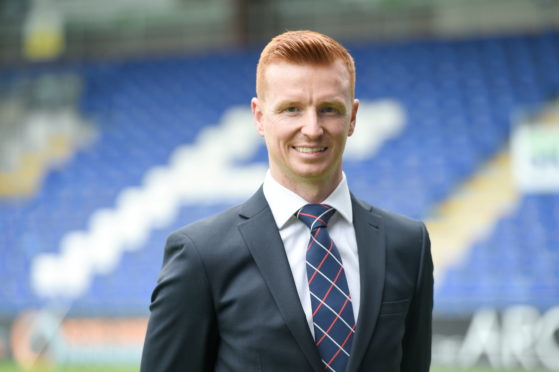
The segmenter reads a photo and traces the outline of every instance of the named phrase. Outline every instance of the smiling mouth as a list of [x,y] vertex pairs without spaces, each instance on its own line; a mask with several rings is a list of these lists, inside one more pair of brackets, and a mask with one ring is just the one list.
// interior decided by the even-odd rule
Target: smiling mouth
[[327,147],[299,147],[295,146],[293,147],[296,151],[304,153],[314,153],[323,152],[327,150]]

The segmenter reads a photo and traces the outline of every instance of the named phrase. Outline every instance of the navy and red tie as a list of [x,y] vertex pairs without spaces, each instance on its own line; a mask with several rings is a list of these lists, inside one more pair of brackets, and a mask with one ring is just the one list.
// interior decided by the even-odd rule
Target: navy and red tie
[[311,236],[307,247],[306,260],[307,274],[312,306],[315,341],[322,359],[325,370],[340,372],[345,371],[349,358],[356,326],[353,311],[351,298],[342,262],[340,255],[327,230],[328,221],[337,210],[325,204],[307,204],[297,212],[296,216],[310,228]]

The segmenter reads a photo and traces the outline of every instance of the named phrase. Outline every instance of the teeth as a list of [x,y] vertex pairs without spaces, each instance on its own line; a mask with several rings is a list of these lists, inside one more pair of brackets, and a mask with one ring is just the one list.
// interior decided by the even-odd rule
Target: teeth
[[300,152],[307,153],[312,153],[321,152],[326,150],[326,147],[317,148],[315,147],[311,148],[307,147],[295,147],[296,150]]

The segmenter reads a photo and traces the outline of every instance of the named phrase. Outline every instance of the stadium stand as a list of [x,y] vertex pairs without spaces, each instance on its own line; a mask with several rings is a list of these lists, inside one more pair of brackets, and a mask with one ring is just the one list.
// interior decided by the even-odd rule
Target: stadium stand
[[471,314],[476,309],[490,305],[494,308],[500,309],[519,304],[529,304],[540,309],[548,309],[557,305],[559,297],[559,235],[557,231],[557,222],[559,218],[559,195],[532,195],[524,197],[516,210],[498,222],[494,230],[487,238],[477,242],[472,246],[465,260],[456,267],[450,268],[437,294],[438,308],[446,315],[458,315]]
[[[15,314],[26,308],[42,306],[52,299],[37,297],[30,284],[29,274],[33,258],[40,253],[57,253],[65,233],[88,229],[90,216],[98,209],[114,207],[119,192],[129,186],[139,186],[149,169],[166,163],[176,146],[193,142],[204,127],[216,124],[228,106],[247,105],[254,92],[254,71],[257,55],[253,50],[193,57],[102,62],[68,67],[83,80],[84,91],[79,104],[80,114],[89,119],[99,135],[94,143],[77,151],[65,165],[48,171],[37,193],[28,198],[6,198],[0,201],[0,271],[3,281],[0,291],[0,314]],[[357,97],[370,100],[389,98],[399,101],[406,108],[408,123],[402,135],[387,142],[373,158],[346,163],[346,172],[355,193],[373,204],[418,218],[428,218],[436,205],[449,196],[485,162],[505,147],[510,135],[511,117],[519,107],[536,107],[554,96],[559,90],[559,35],[555,33],[457,40],[411,41],[397,43],[349,46],[356,60],[358,76]],[[525,196],[515,211],[501,221],[486,239],[475,243],[465,261],[448,271],[436,294],[437,313],[443,314],[470,311],[482,304],[503,306],[513,303],[529,303],[544,309],[559,299],[559,237],[557,230],[559,199],[557,195]],[[160,267],[163,243],[169,231],[228,206],[209,204],[183,206],[171,225],[154,229],[142,247],[125,253],[113,272],[96,276],[86,294],[74,300],[71,312],[86,315],[120,314],[146,314],[151,290]],[[21,78],[21,72],[0,71],[3,84]],[[265,162],[265,152],[259,151],[251,162]]]

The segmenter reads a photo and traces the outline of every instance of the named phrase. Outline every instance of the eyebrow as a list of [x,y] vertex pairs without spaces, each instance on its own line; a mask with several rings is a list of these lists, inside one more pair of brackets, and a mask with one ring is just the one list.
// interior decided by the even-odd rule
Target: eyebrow
[[289,107],[295,106],[297,107],[301,106],[301,104],[295,101],[285,101],[280,103],[274,107],[274,111],[277,112],[281,111],[286,108]]
[[[330,100],[319,103],[318,107],[320,108],[327,107],[333,107],[345,113],[346,112],[346,108],[344,102],[340,100]],[[274,111],[278,112],[288,107],[292,107],[293,106],[297,107],[301,106],[301,103],[296,101],[283,101],[285,102],[281,102],[274,107]]]
[[320,103],[318,107],[320,108],[325,107],[333,107],[337,109],[341,112],[344,113],[346,112],[346,108],[343,102],[342,101],[334,100],[332,101],[327,101]]

